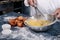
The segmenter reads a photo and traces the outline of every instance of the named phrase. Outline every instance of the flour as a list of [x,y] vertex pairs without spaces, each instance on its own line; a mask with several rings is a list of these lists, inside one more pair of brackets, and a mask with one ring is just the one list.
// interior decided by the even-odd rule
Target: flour
[[2,33],[4,35],[8,35],[12,33],[12,31],[7,29],[8,30],[3,30]]
[[10,29],[11,29],[11,25],[7,24],[3,24],[2,27],[3,30]]

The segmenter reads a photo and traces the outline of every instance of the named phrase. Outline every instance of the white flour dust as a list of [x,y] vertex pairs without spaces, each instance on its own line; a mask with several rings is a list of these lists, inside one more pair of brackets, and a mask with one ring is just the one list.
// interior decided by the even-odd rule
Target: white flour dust
[[[26,40],[54,40],[54,39],[53,35],[51,38],[51,36],[47,37],[46,35],[46,37],[42,34],[39,35],[39,36],[31,32],[25,27],[21,28],[18,28],[18,30],[12,31],[13,32],[9,35],[1,35],[0,33],[0,39],[3,38],[7,38],[8,39],[12,38],[13,39]],[[55,39],[57,40],[56,36]]]

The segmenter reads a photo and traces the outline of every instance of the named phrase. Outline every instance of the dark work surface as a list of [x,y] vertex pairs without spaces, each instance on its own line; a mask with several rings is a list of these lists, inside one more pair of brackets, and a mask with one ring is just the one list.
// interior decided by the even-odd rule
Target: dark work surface
[[[43,35],[48,34],[48,35],[52,36],[56,36],[56,38],[59,34],[60,36],[60,22],[56,22],[52,27],[52,28],[44,32],[35,32],[31,30],[30,31],[31,33],[37,35],[38,36],[42,34]],[[26,15],[13,12],[11,12],[4,15],[1,15],[0,18],[0,33],[2,31],[2,27],[1,29],[2,24],[6,24],[7,22],[4,21],[4,17],[13,16],[15,16],[16,17],[21,15],[26,17]],[[7,40],[5,37],[4,39],[0,39],[1,40]],[[8,39],[11,40],[18,40],[16,39]],[[47,35],[45,36],[49,37]],[[46,40],[48,40],[47,38]],[[21,40],[22,40],[22,39],[21,38]],[[25,40],[26,40],[26,39],[25,38]],[[38,39],[37,38],[37,40],[38,40]],[[59,40],[60,40],[60,39],[59,38]]]
[[6,4],[0,4],[0,11],[3,11],[7,9],[8,8],[13,7],[13,4],[12,3],[8,3]]

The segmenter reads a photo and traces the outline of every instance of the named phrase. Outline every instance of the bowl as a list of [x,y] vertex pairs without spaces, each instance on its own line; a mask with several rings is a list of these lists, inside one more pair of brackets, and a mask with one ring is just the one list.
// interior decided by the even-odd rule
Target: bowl
[[[49,29],[57,22],[56,17],[55,17],[51,15],[48,16],[49,21],[51,21],[51,23],[49,23],[49,24],[45,26],[40,26],[42,27],[38,26],[32,26],[27,23],[27,21],[28,21],[33,18],[31,17],[30,17],[23,23],[31,29],[37,31],[45,31]],[[45,19],[44,18],[44,20],[45,20]]]

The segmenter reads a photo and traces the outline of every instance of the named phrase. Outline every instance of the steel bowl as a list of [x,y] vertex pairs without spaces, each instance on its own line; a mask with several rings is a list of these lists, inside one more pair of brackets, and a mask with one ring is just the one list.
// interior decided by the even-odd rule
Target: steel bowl
[[36,26],[32,26],[28,24],[27,23],[26,21],[27,21],[33,17],[29,17],[24,23],[24,24],[30,28],[31,29],[37,31],[45,31],[49,29],[53,26],[53,23],[54,25],[57,21],[56,17],[52,16],[53,15],[49,15],[47,16],[49,21],[53,21],[51,23],[45,26],[40,27]]

